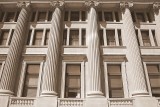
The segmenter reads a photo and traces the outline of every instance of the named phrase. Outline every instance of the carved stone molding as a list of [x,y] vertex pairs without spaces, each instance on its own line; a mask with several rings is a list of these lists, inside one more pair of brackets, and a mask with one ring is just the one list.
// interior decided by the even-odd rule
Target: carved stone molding
[[94,1],[95,0],[91,0],[89,1],[85,1],[85,6],[90,7],[95,7],[99,6],[99,1],[98,0]]
[[29,7],[31,3],[29,2],[19,1],[18,3],[17,1],[17,6],[20,8],[25,8]]
[[120,2],[120,8],[122,9],[129,8],[133,7],[133,2],[127,2],[123,1],[125,2]]
[[153,5],[153,9],[155,10],[159,10],[160,8],[160,2],[154,2]]
[[55,8],[58,7],[63,7],[64,5],[64,1],[51,1],[50,3],[51,7]]

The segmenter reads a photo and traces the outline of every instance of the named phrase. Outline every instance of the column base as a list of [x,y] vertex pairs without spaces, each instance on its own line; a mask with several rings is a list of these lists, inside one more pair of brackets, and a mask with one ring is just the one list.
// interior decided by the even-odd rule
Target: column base
[[87,98],[104,98],[103,93],[100,91],[91,91],[87,93]]
[[145,96],[150,96],[148,92],[146,91],[135,91],[133,92],[132,93],[132,97]]
[[53,96],[57,97],[57,93],[54,91],[42,91],[41,95],[39,95],[43,97],[44,95],[44,97],[47,96]]
[[14,96],[14,92],[10,91],[11,90],[6,90],[0,89],[0,97],[1,95],[6,96]]

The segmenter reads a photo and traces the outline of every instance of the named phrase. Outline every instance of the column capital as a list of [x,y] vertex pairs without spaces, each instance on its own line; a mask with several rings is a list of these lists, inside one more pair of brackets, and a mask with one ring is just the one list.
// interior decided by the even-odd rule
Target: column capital
[[159,10],[160,8],[160,2],[154,2],[153,5],[153,9],[155,10]]
[[85,1],[85,5],[89,7],[95,7],[99,6],[99,1],[97,0],[88,0],[90,1]]
[[59,7],[63,7],[65,2],[63,1],[51,1],[50,4],[51,7],[55,8]]
[[21,8],[26,8],[30,7],[31,2],[30,4],[30,2],[18,1],[17,4],[18,7]]
[[129,8],[133,7],[133,2],[129,2],[123,1],[124,2],[120,2],[120,8],[122,9]]

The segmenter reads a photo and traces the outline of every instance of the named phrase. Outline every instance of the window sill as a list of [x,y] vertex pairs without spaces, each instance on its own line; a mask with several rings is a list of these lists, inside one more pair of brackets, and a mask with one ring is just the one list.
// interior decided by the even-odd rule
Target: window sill
[[44,46],[26,46],[26,48],[48,48],[48,45]]
[[87,48],[87,46],[63,46],[63,48]]
[[154,22],[151,23],[147,22],[134,22],[135,25],[156,25],[156,23]]
[[100,46],[103,48],[123,48],[123,49],[127,47],[125,46]]
[[140,46],[140,49],[160,49],[160,46]]
[[117,22],[105,21],[99,21],[99,24],[105,23],[110,24],[123,24],[123,22]]

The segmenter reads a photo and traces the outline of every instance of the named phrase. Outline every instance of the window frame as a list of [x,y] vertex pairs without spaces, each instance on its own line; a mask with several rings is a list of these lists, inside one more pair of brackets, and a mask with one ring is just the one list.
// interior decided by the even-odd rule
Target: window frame
[[17,94],[18,97],[22,97],[24,89],[25,82],[26,74],[27,65],[30,64],[39,64],[40,66],[40,70],[39,68],[40,72],[39,70],[38,81],[37,88],[37,92],[35,97],[39,97],[41,92],[42,79],[42,75],[44,67],[44,61],[23,61],[22,66],[20,77],[19,82]]
[[128,84],[126,80],[127,80],[126,66],[125,68],[126,64],[126,62],[125,61],[123,62],[103,62],[104,66],[104,71],[105,85],[105,91],[106,95],[104,95],[108,98],[110,98],[109,95],[109,90],[108,75],[107,66],[111,64],[116,65],[117,65],[117,64],[121,66],[121,73],[122,85],[124,97],[122,98],[129,98]]
[[67,64],[74,64],[72,65],[76,64],[80,64],[81,68],[81,73],[80,78],[81,82],[80,93],[80,98],[84,98],[85,96],[85,82],[84,81],[85,77],[83,76],[85,76],[84,72],[85,74],[84,66],[84,62],[78,61],[65,61],[63,62],[62,63],[62,74],[61,83],[61,87],[60,98],[65,98],[65,85],[66,81],[65,83],[66,79],[65,81],[66,77],[66,72]]

